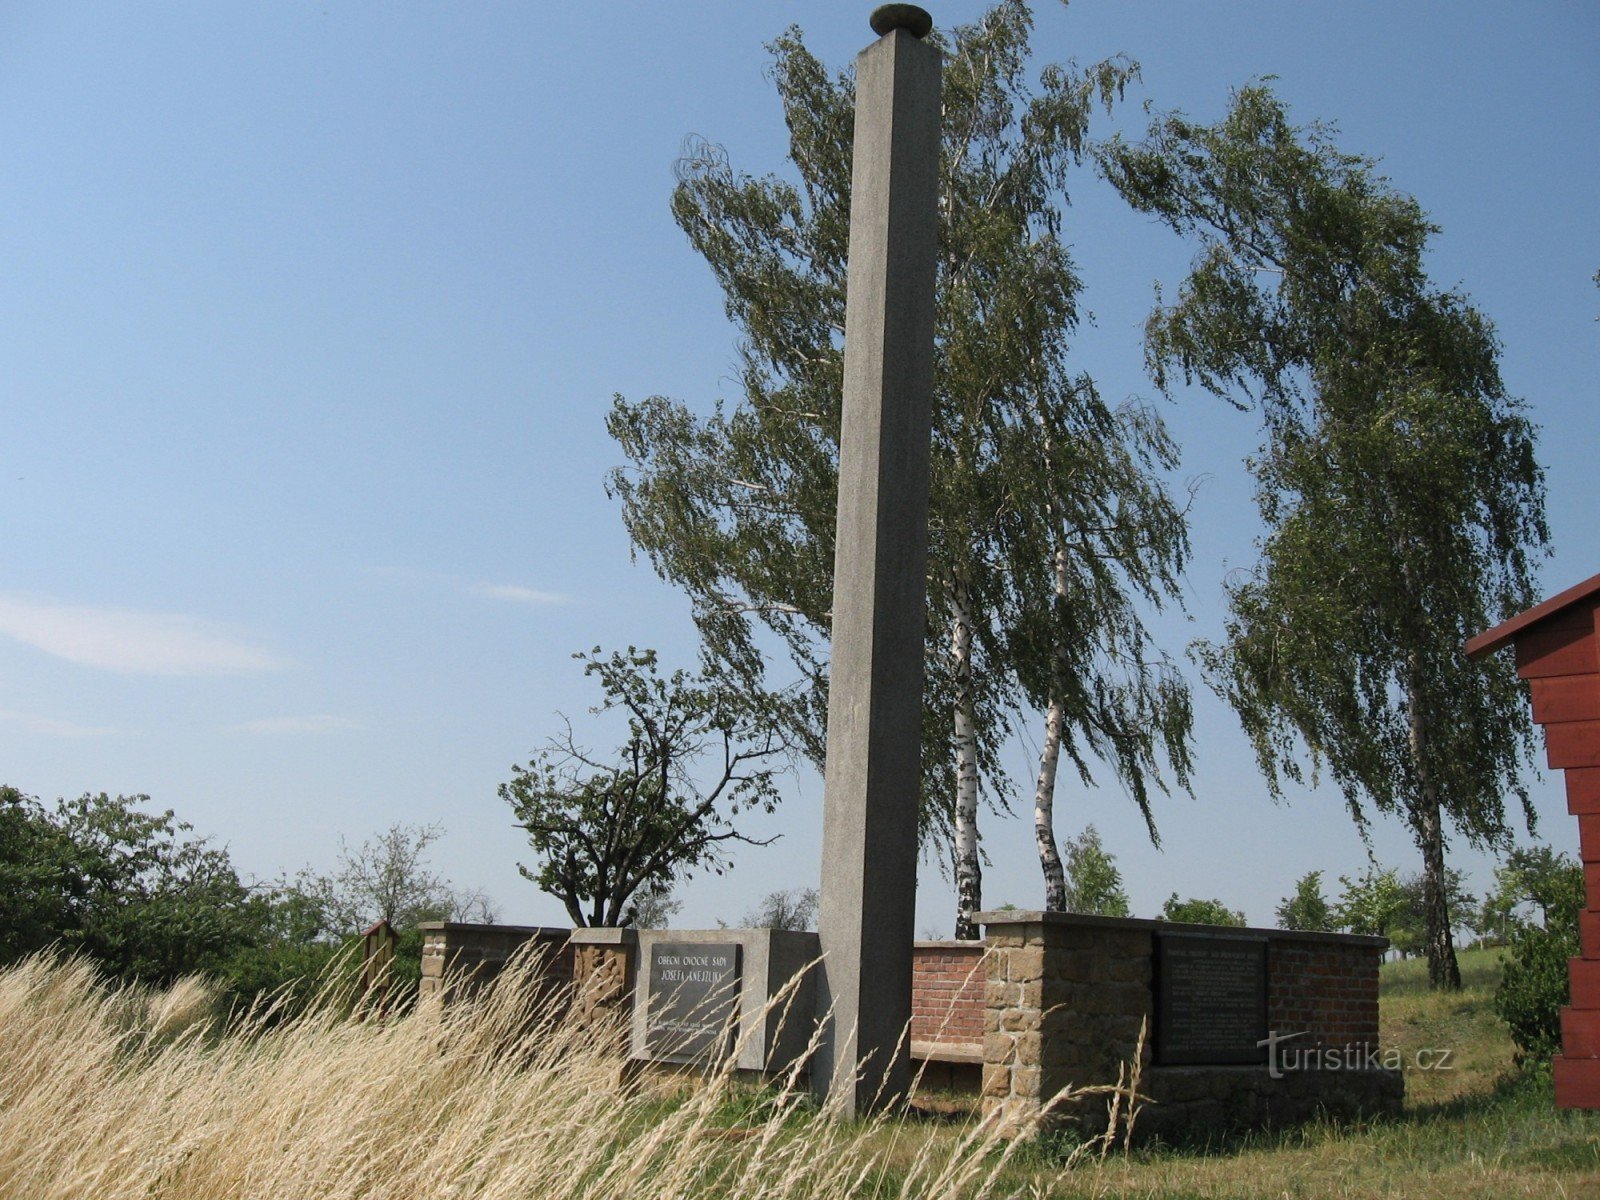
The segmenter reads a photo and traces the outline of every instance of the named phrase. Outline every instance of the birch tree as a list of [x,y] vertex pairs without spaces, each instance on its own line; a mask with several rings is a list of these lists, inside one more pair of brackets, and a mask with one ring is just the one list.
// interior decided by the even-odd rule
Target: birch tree
[[1225,119],[1208,127],[1175,115],[1159,117],[1142,144],[1106,146],[1102,165],[1126,199],[1200,242],[1200,252],[1173,305],[1159,304],[1148,325],[1148,355],[1159,384],[1185,379],[1261,412],[1266,436],[1251,463],[1264,530],[1256,566],[1229,582],[1226,639],[1199,649],[1212,684],[1235,707],[1270,785],[1302,778],[1302,758],[1330,773],[1359,824],[1369,806],[1404,819],[1422,856],[1430,984],[1458,989],[1445,862],[1448,824],[1471,844],[1503,846],[1509,837],[1504,796],[1516,795],[1533,822],[1518,772],[1533,748],[1528,706],[1507,661],[1468,665],[1465,640],[1534,602],[1530,563],[1547,542],[1534,428],[1501,381],[1494,328],[1463,293],[1434,287],[1423,262],[1434,227],[1414,200],[1393,188],[1366,159],[1340,152],[1325,127],[1295,128],[1269,88],[1239,90]]
[[[1150,788],[1188,776],[1189,695],[1170,665],[1150,645],[1137,605],[1173,597],[1187,552],[1183,514],[1159,481],[1177,455],[1154,412],[1110,406],[1068,359],[1081,287],[1062,233],[1069,173],[1082,162],[1092,113],[1112,105],[1137,69],[1121,58],[1085,68],[1046,66],[1035,90],[1026,75],[1031,17],[1024,3],[1007,2],[946,40],[935,382],[923,794],[924,846],[948,845],[958,894],[957,937],[977,936],[970,914],[981,906],[980,798],[1004,802],[999,749],[1027,713],[1048,709],[1039,790],[1040,847],[1054,898],[1062,889],[1051,821],[1056,762],[1064,754],[1087,782],[1094,759],[1105,757],[1148,815]],[[608,426],[629,460],[609,480],[634,543],[663,577],[687,591],[707,650],[758,684],[765,678],[767,652],[781,646],[808,690],[793,737],[821,765],[834,540],[853,106],[851,73],[829,73],[792,29],[773,43],[773,74],[790,134],[789,174],[754,176],[734,170],[719,147],[697,140],[680,163],[672,212],[723,288],[728,315],[741,333],[737,399],[703,416],[668,398],[616,402]]]

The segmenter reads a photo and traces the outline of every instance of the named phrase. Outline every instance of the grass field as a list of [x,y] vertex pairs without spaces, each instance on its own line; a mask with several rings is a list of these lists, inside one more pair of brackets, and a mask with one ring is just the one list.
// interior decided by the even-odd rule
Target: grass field
[[[1088,1153],[1062,1134],[1007,1149],[971,1121],[941,1117],[846,1123],[823,1119],[803,1100],[720,1080],[688,1092],[663,1094],[624,1080],[620,1062],[600,1038],[563,1028],[509,999],[378,1022],[347,1019],[335,1008],[271,1028],[258,1021],[224,1026],[205,987],[191,982],[164,994],[107,990],[84,965],[29,962],[0,973],[0,1200],[283,1200],[448,1197],[457,1200],[570,1197],[1151,1197],[1600,1197],[1600,1114],[1555,1112],[1547,1075],[1514,1070],[1512,1046],[1489,1003],[1499,968],[1493,951],[1463,955],[1464,992],[1444,997],[1428,994],[1422,963],[1396,963],[1384,967],[1383,1042],[1409,1064],[1407,1113],[1400,1119],[1358,1126],[1323,1125],[1200,1146]],[[1416,1070],[1417,1051],[1434,1067],[1443,1048],[1452,1052],[1443,1069]]]

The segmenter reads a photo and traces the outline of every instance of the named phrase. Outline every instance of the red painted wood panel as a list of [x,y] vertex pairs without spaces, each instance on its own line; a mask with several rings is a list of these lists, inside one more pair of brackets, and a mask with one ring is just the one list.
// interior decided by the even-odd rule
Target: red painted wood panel
[[1600,1058],[1600,1010],[1585,1010],[1563,1007],[1560,1013],[1562,1055],[1572,1059]]
[[1586,720],[1600,720],[1600,673],[1534,679],[1531,684],[1533,717],[1535,721],[1541,724]]
[[1600,768],[1575,768],[1565,771],[1567,803],[1569,813],[1576,815],[1588,813],[1600,813]]
[[1597,649],[1594,623],[1591,616],[1581,627],[1552,627],[1554,623],[1539,626],[1520,637],[1515,643],[1518,675],[1526,679],[1585,674],[1600,672],[1600,653]]
[[1571,1007],[1581,1009],[1600,1009],[1600,962],[1578,958],[1569,958],[1569,978]]
[[1600,959],[1600,910],[1585,909],[1579,912],[1580,952],[1584,959]]
[[1553,769],[1578,768],[1600,766],[1600,720],[1592,721],[1569,721],[1544,727],[1548,765]]
[[1587,1109],[1600,1108],[1600,1058],[1569,1058],[1559,1054],[1551,1060],[1555,1087],[1555,1099],[1557,1107]]
[[1477,658],[1496,651],[1520,638],[1526,631],[1549,624],[1558,624],[1600,607],[1600,575],[1596,575],[1512,617],[1468,641],[1466,648],[1469,658]]
[[[1600,814],[1586,814],[1578,816],[1580,851],[1580,859],[1585,863],[1600,863]],[[1600,954],[1594,957],[1600,958]]]
[[1586,900],[1586,908],[1600,910],[1600,863],[1594,864],[1584,864]]

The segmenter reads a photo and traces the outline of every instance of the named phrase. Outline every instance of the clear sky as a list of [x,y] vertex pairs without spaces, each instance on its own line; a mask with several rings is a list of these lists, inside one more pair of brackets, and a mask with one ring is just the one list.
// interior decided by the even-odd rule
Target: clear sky
[[[526,844],[494,790],[568,712],[579,724],[593,697],[569,653],[592,646],[652,645],[672,664],[692,664],[694,634],[685,602],[636,563],[601,480],[621,459],[601,423],[613,395],[667,394],[703,407],[734,392],[735,339],[712,279],[668,214],[672,163],[686,134],[723,143],[736,168],[783,171],[784,131],[763,45],[792,21],[826,62],[842,66],[870,40],[867,3],[352,4],[9,4],[0,17],[0,779],[47,799],[86,791],[145,792],[227,847],[250,875],[333,865],[340,835],[356,842],[396,820],[446,826],[433,860],[456,884],[486,889],[507,921],[565,923],[561,907],[516,874]],[[1499,327],[1506,381],[1541,427],[1554,552],[1541,571],[1546,595],[1599,572],[1599,233],[1600,8],[1591,3],[1080,3],[1038,5],[1037,63],[1125,52],[1143,63],[1145,85],[1122,110],[1126,128],[1141,129],[1140,100],[1214,119],[1236,85],[1269,74],[1299,121],[1335,121],[1345,148],[1370,155],[1443,226],[1430,257],[1436,282],[1465,289]],[[1233,718],[1197,681],[1197,795],[1159,801],[1160,851],[1116,785],[1087,790],[1064,776],[1057,800],[1064,835],[1093,822],[1123,867],[1136,913],[1153,914],[1169,892],[1218,897],[1263,924],[1303,871],[1358,872],[1365,851],[1336,794],[1326,789],[1271,805]],[[1148,395],[1138,338],[1155,279],[1179,280],[1189,249],[1124,207],[1086,171],[1067,225],[1097,323],[1079,338],[1080,362],[1111,396]],[[1180,478],[1208,477],[1195,508],[1188,618],[1158,624],[1170,652],[1218,631],[1223,573],[1251,562],[1258,527],[1240,460],[1256,442],[1254,419],[1198,394],[1162,406],[1186,453]],[[816,884],[822,786],[807,772],[761,832],[785,836],[685,889],[681,925],[734,922],[767,890]],[[1028,822],[986,820],[987,901],[1035,907],[1043,897]],[[1533,780],[1543,836],[1576,850],[1557,777]],[[930,865],[920,880],[919,930],[949,931],[952,893]],[[1372,833],[1379,858],[1412,870],[1417,858],[1401,828],[1380,820]],[[942,27],[976,18],[978,3],[930,5]],[[1025,785],[1034,767],[1019,743],[1012,772]],[[1481,888],[1486,860],[1462,854]]]

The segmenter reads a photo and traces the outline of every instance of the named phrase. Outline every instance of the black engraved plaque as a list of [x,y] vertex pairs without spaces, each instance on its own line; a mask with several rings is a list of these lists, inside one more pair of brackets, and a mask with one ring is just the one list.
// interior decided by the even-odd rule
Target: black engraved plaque
[[650,948],[645,1046],[648,1055],[676,1061],[690,1061],[714,1056],[726,1050],[739,995],[740,949],[739,944],[657,943]]
[[1257,1064],[1266,1062],[1266,1047],[1257,1044],[1267,1037],[1266,939],[1172,933],[1155,935],[1156,1024],[1155,1029],[1155,1062],[1166,1065],[1225,1064]]

